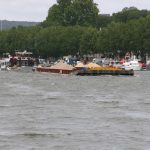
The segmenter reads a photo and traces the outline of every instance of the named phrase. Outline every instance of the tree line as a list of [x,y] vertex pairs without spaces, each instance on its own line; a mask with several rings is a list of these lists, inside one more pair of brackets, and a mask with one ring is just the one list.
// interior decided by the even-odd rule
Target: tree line
[[118,55],[123,56],[127,52],[133,52],[134,54],[143,56],[146,53],[150,53],[150,12],[147,10],[139,10],[134,7],[128,8],[124,8],[121,12],[115,13],[112,16],[99,14],[97,6],[92,0],[84,0],[86,1],[76,0],[73,1],[69,0],[57,0],[57,4],[53,5],[49,10],[46,20],[39,25],[31,27],[22,27],[20,26],[9,30],[5,30],[0,32],[0,54],[5,52],[9,52],[13,54],[15,50],[27,50],[32,51],[35,55],[45,57],[60,57],[66,55],[74,55],[80,53],[81,55],[86,54],[98,53],[107,54]]

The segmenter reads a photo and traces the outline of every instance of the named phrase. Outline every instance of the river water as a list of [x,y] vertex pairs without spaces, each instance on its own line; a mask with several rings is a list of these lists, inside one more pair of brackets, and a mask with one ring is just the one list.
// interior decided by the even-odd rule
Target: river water
[[94,77],[63,75],[55,75],[44,73],[34,73],[31,71],[15,71],[6,72],[1,71],[0,74],[0,150],[150,150],[150,71],[136,72],[134,76],[100,76]]

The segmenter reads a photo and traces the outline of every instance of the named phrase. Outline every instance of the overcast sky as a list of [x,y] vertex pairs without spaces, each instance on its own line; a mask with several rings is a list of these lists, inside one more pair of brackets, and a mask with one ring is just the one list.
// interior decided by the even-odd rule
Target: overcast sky
[[[48,9],[54,4],[56,3],[56,0],[0,0],[0,20],[4,20],[4,19],[8,20],[23,21],[44,21],[48,13]],[[98,7],[100,11],[100,13],[104,13],[111,14],[114,12],[116,12],[120,11],[125,7],[129,7],[134,6],[140,9],[146,9],[150,10],[150,0],[94,0],[94,2],[98,4]]]

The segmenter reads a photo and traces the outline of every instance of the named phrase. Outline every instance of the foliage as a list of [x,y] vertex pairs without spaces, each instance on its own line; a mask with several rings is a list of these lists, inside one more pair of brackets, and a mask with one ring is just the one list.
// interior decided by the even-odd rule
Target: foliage
[[150,14],[150,12],[146,10],[140,10],[142,11],[139,10],[135,7],[128,7],[130,8],[126,7],[120,12],[116,13],[113,14],[112,19],[117,22],[124,22],[125,23],[131,20],[135,20],[139,19],[143,17],[145,17]]
[[56,24],[54,25],[71,26],[77,25],[86,26],[96,26],[96,23],[98,15],[98,10],[97,5],[92,1],[94,0],[83,0],[85,1],[77,0],[57,0],[57,4],[54,5],[49,9],[48,16],[44,22],[42,24],[43,28],[44,27],[50,26]]
[[104,15],[106,14],[101,15],[103,14],[99,14],[97,20],[97,28],[99,29],[105,27],[112,22],[112,17],[109,15]]
[[[80,52],[81,55],[95,53],[100,53],[118,55],[118,54],[123,56],[126,52],[131,52],[131,51],[137,55],[143,55],[146,53],[150,53],[150,18],[149,11],[143,10],[139,10],[133,7],[131,8],[125,8],[120,12],[117,13],[112,16],[105,15],[101,15],[97,16],[98,11],[96,6],[92,0],[85,0],[84,3],[80,0],[57,0],[57,4],[53,5],[50,9],[47,19],[42,24],[42,26],[26,27],[18,26],[20,27],[15,27],[9,30],[1,31],[0,34],[0,55],[5,52],[14,53],[15,50],[25,50],[32,51],[36,56],[49,57],[61,57],[65,55],[75,55]],[[76,12],[75,8],[78,8]]]

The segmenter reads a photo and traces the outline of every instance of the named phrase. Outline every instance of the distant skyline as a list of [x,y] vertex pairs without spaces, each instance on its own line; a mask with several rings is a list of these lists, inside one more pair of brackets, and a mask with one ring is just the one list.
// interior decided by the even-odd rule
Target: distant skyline
[[[46,18],[48,14],[48,10],[52,5],[56,3],[56,0],[42,0],[44,1],[38,0],[1,0],[0,5],[0,20],[20,21],[31,21],[40,22],[46,19]],[[100,11],[100,13],[107,14],[111,14],[120,11],[125,7],[131,7],[133,6],[138,8],[139,9],[146,9],[150,10],[150,0],[94,0],[94,2],[98,4],[98,7]]]

